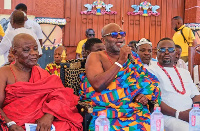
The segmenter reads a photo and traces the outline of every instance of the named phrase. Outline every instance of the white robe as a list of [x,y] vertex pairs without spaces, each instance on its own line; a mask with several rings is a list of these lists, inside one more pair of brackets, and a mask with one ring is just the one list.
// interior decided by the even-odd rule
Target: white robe
[[[148,67],[147,69],[152,73],[155,75],[156,75],[160,82],[159,87],[161,90],[161,100],[169,106],[177,110],[184,111],[191,108],[193,103],[192,99],[195,95],[199,95],[200,94],[192,80],[190,75],[189,71],[186,70],[182,68],[177,68],[182,78],[183,82],[186,92],[184,95],[177,93],[171,84],[171,83],[168,77],[162,69],[156,64],[153,65]],[[171,116],[164,115],[164,117],[165,131],[187,131],[189,130],[189,126],[188,122],[186,122]],[[174,84],[179,91],[182,91],[182,87],[178,76],[174,68],[172,67],[164,67],[164,68],[172,78]]]

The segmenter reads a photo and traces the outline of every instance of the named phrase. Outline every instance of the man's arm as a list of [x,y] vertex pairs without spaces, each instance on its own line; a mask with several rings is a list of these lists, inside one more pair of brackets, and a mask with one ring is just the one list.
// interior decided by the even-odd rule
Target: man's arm
[[197,95],[192,98],[193,102],[193,103],[198,102],[200,102],[200,95]]
[[[161,105],[161,110],[164,115],[172,116],[173,117],[177,117],[175,116],[176,112],[176,109],[173,108],[169,106],[162,101],[160,107]],[[190,109],[183,111],[179,112],[179,117],[178,118],[185,121],[189,122],[189,111],[192,109]]]
[[195,40],[194,38],[192,45],[193,46],[195,47],[197,44],[196,38]]
[[[86,74],[89,81],[92,86],[95,90],[95,91],[100,92],[107,88],[108,85],[112,82],[119,71],[120,69],[120,67],[115,64],[114,64],[106,71],[104,71],[103,66],[100,60],[100,57],[98,52],[93,52],[88,56],[86,64]],[[120,56],[117,62],[121,64],[122,65],[127,61],[128,55],[129,54],[131,53],[131,48],[126,45],[127,46],[123,46],[120,50]]]

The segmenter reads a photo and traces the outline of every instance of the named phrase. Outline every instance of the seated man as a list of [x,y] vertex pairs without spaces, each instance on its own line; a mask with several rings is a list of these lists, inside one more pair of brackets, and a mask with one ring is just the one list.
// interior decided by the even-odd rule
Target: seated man
[[102,51],[105,50],[105,46],[100,39],[96,38],[91,38],[87,40],[85,44],[85,48],[86,56],[87,56],[92,52]]
[[188,70],[188,67],[186,63],[181,59],[180,59],[182,51],[182,50],[181,46],[177,45],[175,45],[176,54],[174,55],[176,55],[175,60],[175,65],[180,68],[184,68],[184,69]]
[[144,65],[145,68],[153,64],[154,62],[155,64],[155,60],[157,63],[157,60],[152,58],[152,44],[148,39],[142,38],[136,45],[137,53],[139,56],[141,60]]
[[[114,23],[111,23],[103,27],[102,32],[102,38],[104,45],[105,43],[106,50],[104,51],[93,52],[88,56],[86,64],[86,76],[81,76],[82,80],[81,87],[81,100],[85,101],[89,103],[94,106],[92,115],[92,119],[89,126],[89,130],[94,130],[95,126],[95,122],[101,111],[105,112],[106,116],[110,122],[110,131],[115,130],[150,130],[150,113],[148,109],[148,100],[151,100],[159,102],[160,101],[159,90],[157,86],[158,82],[157,78],[155,77],[144,68],[143,67],[141,61],[136,53],[132,52],[130,47],[124,44],[125,42],[125,37],[126,33],[120,28],[120,26]],[[128,58],[129,53],[132,57],[131,60],[135,60],[132,64]]]
[[60,77],[60,64],[62,59],[61,56],[64,49],[66,53],[66,48],[63,46],[57,46],[59,47],[55,48],[54,53],[54,62],[52,63],[47,64],[46,68],[44,69],[47,70],[52,76],[52,74],[56,75]]
[[160,82],[159,87],[161,90],[161,110],[164,115],[164,121],[165,131],[188,131],[189,129],[189,123],[188,125],[189,117],[189,112],[192,108],[192,104],[200,101],[200,94],[192,80],[189,71],[185,70],[185,69],[174,66],[175,52],[175,45],[172,39],[168,38],[163,38],[158,42],[157,47],[158,50],[157,55],[158,61],[157,65],[149,66],[148,70],[155,74],[158,78]]
[[61,81],[59,77],[54,75],[50,75],[46,70],[44,70],[38,66],[36,66],[39,54],[38,53],[38,46],[34,38],[27,34],[22,33],[15,36],[12,43],[13,45],[13,53],[15,57],[15,64],[11,64],[7,66],[0,68],[0,122],[3,120],[5,123],[0,125],[4,127],[6,122],[9,130],[13,130],[22,131],[25,129],[24,124],[27,123],[37,123],[37,131],[49,131],[52,124],[54,125],[57,131],[66,131],[71,130],[75,131],[82,130],[82,116],[78,112],[76,108],[78,101],[78,97],[73,94],[73,90],[69,88],[64,88]]
[[136,52],[136,44],[139,42],[134,40],[132,41],[130,41],[128,45],[130,48],[131,46],[131,50],[135,52]]

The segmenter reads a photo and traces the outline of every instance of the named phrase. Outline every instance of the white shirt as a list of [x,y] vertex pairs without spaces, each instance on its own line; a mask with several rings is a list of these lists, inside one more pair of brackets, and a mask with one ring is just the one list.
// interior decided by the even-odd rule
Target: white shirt
[[[25,21],[24,27],[28,29],[32,29],[33,31],[36,35],[38,39],[43,39],[43,35],[42,30],[39,24],[36,22],[30,19],[26,20],[28,21]],[[9,31],[14,30],[14,27],[13,29],[11,25],[9,21],[8,26],[8,27],[5,33],[6,35]]]
[[147,68],[152,65],[157,64],[157,60],[156,62],[154,58],[153,60],[151,59],[149,63],[149,65],[145,64],[143,64],[144,68]]
[[188,67],[186,63],[181,59],[180,58],[177,62],[176,67],[183,68],[187,70],[188,70]]
[[[193,103],[192,99],[195,95],[199,95],[200,94],[197,88],[193,82],[190,75],[189,71],[186,70],[182,68],[177,68],[183,81],[183,82],[186,92],[184,95],[181,94],[176,91],[171,84],[171,83],[168,77],[162,69],[157,65],[152,65],[154,66],[149,66],[148,70],[154,74],[156,75],[160,82],[159,87],[161,90],[161,100],[169,106],[177,110],[184,111],[191,108]],[[181,91],[183,90],[178,76],[174,68],[172,67],[164,67],[164,68],[168,73],[170,75],[175,86],[179,91]]]
[[42,51],[40,43],[37,37],[34,32],[30,29],[27,29],[23,27],[21,28],[15,29],[10,31],[6,34],[5,35],[2,40],[0,44],[0,55],[4,55],[4,60],[6,64],[8,61],[8,57],[7,59],[9,52],[10,48],[12,45],[12,41],[13,39],[17,34],[24,33],[31,35],[36,41],[38,45],[38,49],[40,56],[42,53]]

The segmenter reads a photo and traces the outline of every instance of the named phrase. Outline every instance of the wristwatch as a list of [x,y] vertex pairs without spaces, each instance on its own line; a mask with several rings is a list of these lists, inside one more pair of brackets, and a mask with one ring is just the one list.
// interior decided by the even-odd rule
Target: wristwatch
[[15,121],[11,121],[7,123],[6,124],[8,128],[13,125],[17,123],[13,122]]

